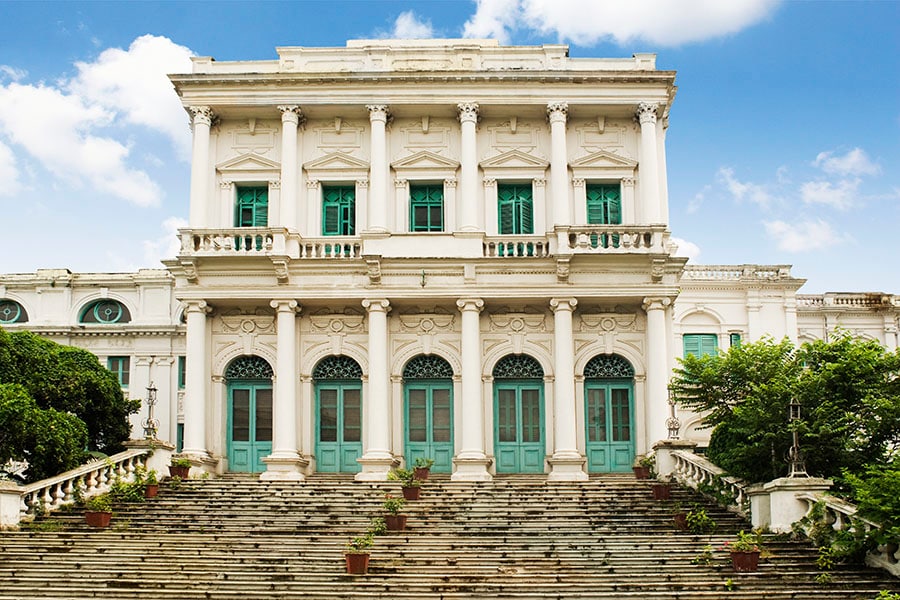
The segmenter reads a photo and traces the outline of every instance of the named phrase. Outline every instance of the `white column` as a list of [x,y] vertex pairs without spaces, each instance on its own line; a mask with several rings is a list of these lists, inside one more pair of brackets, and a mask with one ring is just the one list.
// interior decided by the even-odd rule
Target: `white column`
[[566,127],[568,104],[564,102],[552,102],[547,105],[547,111],[551,132],[551,162],[550,167],[551,191],[550,198],[553,208],[553,226],[564,226],[573,224],[571,203],[569,197]]
[[640,103],[637,108],[636,115],[640,123],[641,135],[639,172],[641,195],[642,213],[645,217],[646,224],[661,224],[658,159],[656,127],[657,117],[656,113],[657,105],[649,103]]
[[484,305],[483,300],[475,298],[467,298],[456,301],[462,316],[461,327],[461,338],[462,380],[461,384],[462,424],[455,429],[460,433],[461,443],[460,453],[453,459],[456,469],[452,476],[453,481],[489,481],[493,478],[487,470],[489,460],[484,453],[484,398],[482,392],[481,367],[482,352],[480,338],[480,313]]
[[646,413],[646,439],[648,446],[647,450],[657,442],[668,438],[668,431],[666,423],[668,416],[668,378],[667,367],[668,351],[666,337],[666,319],[667,309],[671,302],[670,298],[644,298],[643,307],[647,315],[647,381],[645,397]]
[[281,180],[280,222],[268,224],[273,227],[279,226],[291,229],[297,229],[297,201],[298,163],[297,159],[298,137],[298,127],[302,117],[300,106],[279,106],[278,110],[282,113]]
[[363,410],[366,429],[364,433],[365,447],[363,457],[357,460],[362,466],[362,472],[357,474],[356,480],[382,481],[387,479],[387,474],[395,462],[390,447],[390,393],[388,363],[388,339],[387,314],[390,309],[389,301],[385,299],[364,299],[362,305],[368,312],[368,353],[369,367],[367,396],[364,400]]
[[276,311],[277,343],[276,370],[273,405],[273,450],[270,456],[263,458],[263,462],[267,465],[267,470],[260,475],[260,480],[281,480],[300,481],[304,479],[300,457],[298,453],[296,408],[297,400],[297,353],[296,314],[299,310],[298,303],[291,299],[274,299],[270,304]]
[[193,117],[193,136],[190,197],[189,224],[190,228],[201,228],[209,225],[207,213],[208,197],[208,183],[210,175],[209,155],[210,137],[210,129],[214,114],[209,106],[188,107]]
[[459,120],[461,124],[460,191],[457,197],[457,203],[460,207],[459,218],[459,230],[464,231],[478,231],[478,220],[479,204],[477,200],[478,196],[478,167],[476,129],[479,107],[476,102],[458,103]]
[[554,312],[554,367],[555,371],[554,384],[554,452],[550,459],[551,471],[547,480],[556,481],[569,481],[586,480],[588,476],[583,469],[586,460],[577,450],[574,350],[573,323],[573,311],[578,301],[574,298],[552,298],[549,303]]
[[389,114],[388,105],[367,105],[370,114],[371,136],[370,165],[368,211],[366,223],[368,231],[387,232],[387,194],[388,168],[386,138],[386,126]]
[[186,301],[186,373],[185,380],[183,453],[201,460],[209,458],[206,443],[206,401],[208,390],[209,373],[207,371],[207,314],[212,311],[205,301]]

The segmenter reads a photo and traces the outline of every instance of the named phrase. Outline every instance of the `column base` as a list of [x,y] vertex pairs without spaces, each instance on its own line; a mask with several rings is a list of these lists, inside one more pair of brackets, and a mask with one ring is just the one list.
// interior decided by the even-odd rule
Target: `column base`
[[588,475],[584,470],[584,466],[586,458],[577,453],[566,452],[555,455],[547,459],[551,467],[551,471],[546,479],[549,481],[586,481],[589,479]]
[[493,477],[487,469],[493,461],[483,454],[478,454],[472,453],[472,456],[461,455],[454,458],[453,462],[456,468],[451,477],[451,481],[487,482],[492,481]]
[[395,458],[389,453],[374,453],[371,455],[367,455],[356,460],[363,467],[361,472],[356,474],[354,478],[357,481],[387,481],[389,472],[400,464],[399,460]]
[[275,453],[262,459],[262,462],[266,464],[267,470],[260,474],[259,481],[304,481],[305,477],[304,473],[309,462],[295,453]]

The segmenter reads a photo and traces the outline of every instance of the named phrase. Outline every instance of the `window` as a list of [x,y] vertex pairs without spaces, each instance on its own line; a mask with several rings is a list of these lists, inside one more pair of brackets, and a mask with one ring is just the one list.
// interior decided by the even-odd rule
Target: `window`
[[235,213],[235,227],[266,227],[268,224],[268,187],[239,187],[237,190],[237,199]]
[[121,356],[113,356],[107,358],[107,368],[116,376],[121,387],[128,388],[130,376],[129,372],[130,358]]
[[420,184],[410,186],[410,232],[438,232],[443,231],[443,184]]
[[177,375],[178,379],[177,384],[179,390],[185,389],[186,367],[186,356],[179,356],[177,364]]
[[587,218],[588,224],[621,224],[622,218],[620,188],[618,184],[613,185],[607,184],[588,184],[586,189],[587,203]]
[[714,355],[717,353],[718,343],[716,334],[683,334],[683,350],[685,358],[690,354],[700,357],[707,355]]
[[730,333],[730,347],[740,347],[741,343],[741,333]]
[[24,322],[28,322],[28,317],[24,308],[17,302],[10,300],[0,299],[0,324],[8,324]]
[[530,184],[498,184],[499,234],[533,234],[533,209],[532,188]]
[[323,213],[322,234],[326,236],[344,236],[355,235],[355,186],[328,186],[323,188]]
[[100,300],[90,303],[82,312],[80,320],[81,323],[96,324],[126,323],[131,321],[130,314],[127,308],[118,301],[106,299],[107,300]]

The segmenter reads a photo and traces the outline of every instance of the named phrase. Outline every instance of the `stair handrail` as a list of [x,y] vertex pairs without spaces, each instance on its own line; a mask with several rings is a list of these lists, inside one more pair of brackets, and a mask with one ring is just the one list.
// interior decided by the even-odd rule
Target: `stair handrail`
[[728,509],[745,517],[749,516],[750,503],[747,491],[748,485],[744,480],[728,475],[727,472],[704,457],[687,450],[675,450],[670,452],[675,464],[673,474],[676,480],[682,484],[710,496]]
[[146,456],[152,452],[147,448],[133,448],[102,459],[96,459],[73,469],[46,479],[21,486],[11,482],[0,482],[0,528],[14,527],[23,521],[30,521],[40,514],[48,513],[75,502],[79,497],[85,499],[108,491],[113,482],[118,478],[124,481],[133,481],[135,470],[141,467],[146,468]]

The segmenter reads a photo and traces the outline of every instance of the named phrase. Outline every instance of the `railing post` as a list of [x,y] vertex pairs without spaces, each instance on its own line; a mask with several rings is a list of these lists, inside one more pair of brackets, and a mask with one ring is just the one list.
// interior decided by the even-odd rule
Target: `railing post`
[[696,442],[688,440],[680,440],[668,439],[657,442],[653,447],[656,460],[656,469],[659,478],[666,479],[670,479],[675,476],[677,468],[677,461],[672,452],[682,450],[692,452],[697,445]]
[[21,513],[22,491],[18,485],[11,481],[0,481],[0,530],[17,527],[20,521]]
[[[789,478],[785,477],[771,481],[753,490],[751,497],[751,507],[755,497],[760,516],[754,514],[752,520],[754,526],[767,527],[772,531],[778,533],[791,532],[793,523],[799,521],[807,514],[809,506],[805,496],[826,492],[834,483],[830,480],[819,478]],[[765,495],[768,499],[768,523],[764,522],[765,512]]]

